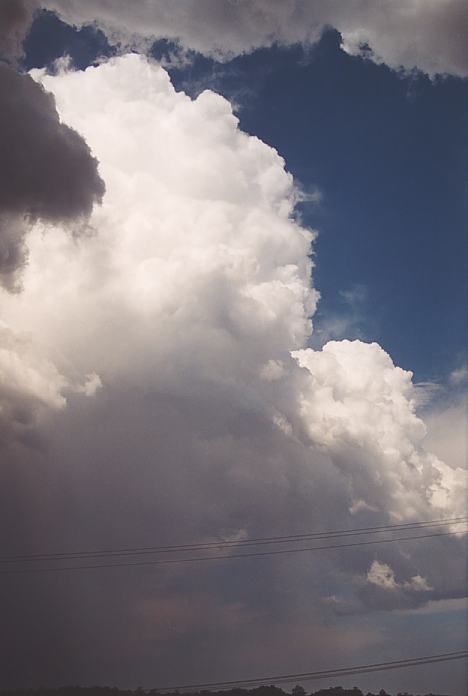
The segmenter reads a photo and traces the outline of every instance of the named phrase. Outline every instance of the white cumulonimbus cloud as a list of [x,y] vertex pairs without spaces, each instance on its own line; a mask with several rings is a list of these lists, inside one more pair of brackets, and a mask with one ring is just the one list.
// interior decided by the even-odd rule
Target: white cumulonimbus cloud
[[[115,534],[153,535],[156,514],[162,530],[171,514],[171,533],[182,536],[186,519],[203,535],[222,532],[233,537],[283,530],[285,524],[328,529],[373,521],[406,521],[464,514],[465,473],[424,450],[425,425],[417,415],[411,374],[396,367],[380,345],[334,340],[318,352],[306,347],[319,294],[311,285],[313,232],[303,229],[293,216],[298,193],[281,157],[274,149],[241,131],[228,101],[209,91],[193,99],[174,89],[164,68],[133,53],[80,72],[64,70],[53,76],[37,71],[32,75],[54,94],[62,120],[83,135],[97,159],[106,188],[103,204],[90,216],[88,233],[74,239],[58,224],[36,223],[27,240],[29,262],[22,275],[23,291],[15,295],[1,290],[2,350],[0,357],[2,430],[6,431],[12,402],[21,404],[27,424],[43,430],[54,461],[66,462],[60,476],[70,467],[75,491],[85,489],[90,478],[102,487],[101,498],[113,494],[108,513],[87,511],[82,533],[94,513],[101,523],[92,525],[93,540],[106,519]],[[440,564],[420,545],[413,557],[391,550],[391,565],[403,583],[427,577],[427,592],[406,593],[408,603],[459,592],[460,573],[441,573],[450,563],[457,546],[439,543]],[[363,577],[370,565],[366,553],[351,561],[335,561],[350,578]],[[122,525],[114,510],[135,506]],[[80,496],[80,515],[84,505],[93,505],[93,495]],[[43,424],[43,409],[54,411],[46,428]],[[8,448],[17,431],[15,424],[4,442]],[[6,359],[15,369],[1,370]]]
[[325,29],[332,26],[342,34],[343,49],[352,55],[360,55],[364,49],[367,57],[396,69],[421,70],[432,76],[440,74],[468,75],[468,53],[467,48],[468,6],[464,0],[312,0],[305,2],[299,0],[176,0],[169,4],[163,0],[115,0],[111,3],[104,3],[99,0],[42,0],[44,6],[57,12],[65,21],[79,25],[94,23],[105,31],[111,42],[143,48],[156,39],[167,38],[180,42],[182,46],[222,60],[276,43],[287,45],[298,43],[310,46],[317,42]]

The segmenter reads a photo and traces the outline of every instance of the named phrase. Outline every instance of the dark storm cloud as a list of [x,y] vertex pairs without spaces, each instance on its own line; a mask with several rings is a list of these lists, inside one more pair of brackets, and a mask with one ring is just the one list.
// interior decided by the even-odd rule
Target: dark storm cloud
[[76,218],[89,215],[94,203],[100,201],[104,192],[104,185],[97,171],[97,163],[85,141],[78,133],[61,122],[55,106],[54,97],[48,93],[27,74],[21,74],[7,63],[13,63],[21,51],[21,43],[31,23],[36,3],[17,0],[7,0],[0,4],[0,57],[5,60],[0,65],[0,259],[0,283],[10,290],[17,287],[18,276],[26,260],[25,237],[30,223],[37,219],[53,222],[69,222]]
[[0,58],[10,61],[14,61],[21,53],[22,42],[26,35],[32,22],[35,10],[39,8],[37,0],[3,0],[0,4]]
[[97,162],[83,138],[74,130],[61,123],[55,105],[54,97],[28,75],[18,74],[6,66],[0,66],[0,92],[2,96],[2,109],[0,113],[0,132],[2,156],[2,167],[0,171],[0,209],[9,213],[20,213],[53,221],[61,221],[90,213],[94,202],[100,200],[104,192],[104,185],[97,171]]
[[[348,652],[360,655],[353,661],[378,661],[382,647],[369,612],[416,607],[429,597],[406,589],[387,590],[365,582],[365,573],[377,552],[397,569],[399,553],[366,548],[359,551],[330,552],[163,567],[141,567],[3,577],[1,608],[3,620],[0,630],[6,666],[2,677],[4,685],[86,683],[153,686],[182,681],[274,673],[285,666],[291,671],[304,671],[313,659],[316,668],[352,662]],[[211,538],[242,527],[252,536],[347,526],[338,474],[332,462],[314,450],[305,451],[241,405],[231,405],[229,416],[223,403],[191,403],[159,394],[145,395],[145,409],[140,409],[138,396],[112,390],[84,406],[76,401],[61,413],[48,435],[49,453],[15,450],[4,469],[0,494],[2,548],[11,553],[53,551],[186,542]],[[325,597],[359,574],[358,595],[352,606],[339,607]],[[416,573],[410,562],[396,575],[400,584]],[[310,467],[314,470],[314,484],[308,484]],[[7,532],[15,525],[15,541]],[[223,454],[222,440],[231,441]],[[69,447],[79,437],[81,446]]]
[[[3,472],[0,494],[1,541],[4,552],[78,549],[140,544],[173,543],[217,537],[244,527],[252,536],[317,526],[331,507],[342,510],[334,473],[318,453],[306,453],[261,418],[238,404],[209,403],[207,396],[196,403],[159,394],[145,395],[145,410],[138,408],[141,396],[114,390],[81,407],[76,399],[73,410],[65,409],[48,435],[48,453],[18,447],[10,450]],[[350,633],[320,626],[330,609],[316,601],[334,559],[295,555],[284,558],[193,564],[183,566],[120,568],[96,571],[0,577],[3,588],[0,605],[3,618],[0,635],[6,667],[2,675],[2,685],[49,683],[113,683],[152,686],[173,681],[175,673],[187,680],[220,677],[224,674],[273,672],[276,664],[293,664],[298,672],[306,665],[312,644],[317,658],[325,663],[332,644],[337,652],[344,649]],[[311,504],[309,487],[303,483],[311,456],[321,476],[321,504]],[[86,434],[81,448],[67,446],[79,431]],[[15,526],[14,540],[7,531]]]
[[0,65],[0,98],[2,105],[0,113],[0,150],[2,154],[0,169],[0,273],[3,285],[11,289],[15,284],[18,273],[25,262],[24,238],[27,231],[27,222],[39,219],[55,222],[67,222],[90,213],[94,202],[100,201],[104,192],[104,185],[98,173],[97,163],[84,139],[74,130],[61,122],[55,106],[54,97],[28,75],[18,73],[6,65]]
[[21,215],[7,214],[0,214],[0,276],[2,285],[11,291],[17,287],[18,276],[26,262],[27,256],[25,241],[28,226]]

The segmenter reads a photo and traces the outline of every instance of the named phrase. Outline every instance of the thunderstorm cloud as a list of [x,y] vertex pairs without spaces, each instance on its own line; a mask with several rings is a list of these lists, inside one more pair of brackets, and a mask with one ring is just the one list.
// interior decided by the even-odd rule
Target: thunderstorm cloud
[[[379,344],[331,340],[320,352],[307,347],[319,294],[312,284],[314,232],[302,227],[294,211],[299,194],[281,156],[271,147],[242,131],[228,101],[207,90],[194,99],[175,89],[162,66],[131,53],[78,73],[65,68],[52,76],[41,70],[20,78],[26,101],[30,93],[54,125],[50,137],[64,157],[50,162],[49,177],[38,195],[32,178],[26,203],[11,189],[11,212],[26,211],[34,219],[23,241],[28,258],[22,274],[22,293],[1,289],[0,422],[4,457],[1,538],[6,552],[13,545],[8,531],[14,523],[21,548],[32,551],[42,538],[52,538],[54,548],[82,548],[189,539],[238,538],[379,523],[395,523],[463,514],[467,472],[425,450],[426,427],[417,412],[417,396],[411,373],[398,368]],[[402,544],[380,549],[378,559],[370,549],[295,560],[269,559],[266,574],[244,566],[174,567],[164,572],[120,575],[109,584],[101,574],[88,583],[73,576],[55,593],[55,580],[40,583],[33,598],[21,582],[9,596],[1,629],[18,637],[27,624],[15,623],[15,608],[32,617],[34,600],[42,630],[28,632],[24,649],[31,655],[25,680],[54,672],[57,681],[80,679],[80,666],[85,659],[90,681],[144,678],[151,654],[157,649],[159,679],[206,670],[215,662],[214,679],[230,664],[259,672],[282,654],[300,669],[313,645],[318,658],[334,647],[336,661],[349,650],[378,645],[379,637],[363,624],[333,630],[333,615],[363,615],[370,609],[411,609],[428,602],[461,597],[465,581],[456,558],[462,546],[458,537],[418,545],[409,555]],[[72,169],[77,180],[86,169],[87,190],[71,185],[70,197],[48,197],[50,180]],[[87,212],[94,234],[72,236],[63,220]],[[12,639],[6,650],[6,678],[20,668]],[[90,208],[94,196],[103,194],[90,152],[97,158],[106,188],[101,207]],[[219,629],[228,622],[233,634],[220,648]]]

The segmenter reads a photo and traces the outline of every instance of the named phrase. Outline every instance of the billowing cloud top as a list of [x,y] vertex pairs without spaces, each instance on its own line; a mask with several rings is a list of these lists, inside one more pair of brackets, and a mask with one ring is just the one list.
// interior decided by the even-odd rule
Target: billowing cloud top
[[185,47],[222,60],[261,47],[274,44],[315,43],[326,27],[333,27],[342,34],[344,50],[352,54],[360,54],[364,46],[371,49],[365,54],[396,69],[419,69],[431,75],[448,73],[464,77],[468,75],[468,6],[464,0],[322,0],[180,0],[168,3],[163,0],[115,0],[111,3],[104,3],[99,0],[45,0],[44,5],[58,12],[66,21],[80,25],[93,22],[106,31],[111,41],[137,46],[158,38],[169,38],[179,41]]

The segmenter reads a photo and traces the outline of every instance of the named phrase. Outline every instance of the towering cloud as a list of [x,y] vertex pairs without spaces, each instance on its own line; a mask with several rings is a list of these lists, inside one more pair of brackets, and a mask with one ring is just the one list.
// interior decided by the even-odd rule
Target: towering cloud
[[[297,192],[278,152],[240,130],[227,100],[206,91],[195,100],[173,89],[165,70],[141,57],[131,54],[83,72],[65,72],[53,77],[37,71],[33,75],[55,94],[62,117],[82,134],[100,160],[108,190],[102,207],[93,212],[89,222],[95,233],[75,240],[60,221],[63,202],[57,197],[55,223],[36,222],[27,243],[30,261],[24,272],[22,294],[2,293],[1,314],[11,330],[28,336],[65,380],[49,379],[50,388],[57,381],[56,394],[96,373],[109,393],[126,389],[148,414],[172,403],[175,431],[165,435],[184,444],[194,469],[202,451],[208,468],[224,460],[227,477],[270,478],[268,458],[250,450],[258,436],[269,451],[268,437],[284,444],[277,450],[273,476],[289,477],[294,469],[289,451],[294,446],[305,460],[312,459],[300,473],[315,491],[321,467],[329,467],[341,482],[335,492],[340,515],[377,513],[395,521],[458,513],[463,509],[463,471],[446,465],[423,449],[425,426],[415,412],[415,393],[410,374],[394,366],[389,356],[376,344],[349,341],[329,342],[321,352],[306,348],[318,295],[311,284],[310,246],[315,234],[302,228],[293,217]],[[157,466],[157,476],[165,478],[165,453]],[[59,406],[60,396],[43,399]],[[232,452],[239,446],[244,453],[236,459]],[[119,412],[127,407],[117,399]]]
[[431,75],[448,73],[463,76],[468,75],[468,7],[463,0],[328,0],[177,0],[169,4],[163,0],[115,0],[111,3],[104,3],[99,0],[42,0],[45,6],[58,12],[66,21],[80,25],[95,22],[105,31],[111,41],[141,46],[157,38],[173,38],[186,47],[222,60],[272,43],[289,44],[300,43],[311,45],[317,41],[326,27],[333,27],[342,34],[344,50],[358,56],[365,47],[366,56],[397,69],[419,69]]
[[[306,348],[318,295],[311,282],[313,232],[302,228],[293,215],[298,192],[278,152],[241,131],[228,101],[209,91],[194,100],[174,89],[164,69],[133,53],[81,72],[35,73],[31,76],[54,94],[66,139],[84,138],[99,159],[106,190],[102,206],[93,209],[89,221],[93,234],[73,237],[62,222],[63,210],[85,207],[57,197],[48,220],[39,213],[25,242],[29,256],[21,293],[0,292],[3,349],[0,353],[3,466],[0,496],[0,539],[5,553],[152,544],[194,539],[239,538],[454,515],[463,508],[465,473],[424,450],[424,425],[415,412],[415,393],[410,374],[396,367],[378,344],[331,342],[320,352]],[[271,671],[280,656],[300,670],[309,658],[311,644],[319,661],[332,646],[337,663],[362,646],[369,656],[378,639],[369,627],[333,628],[334,613],[416,607],[430,600],[460,596],[464,585],[457,538],[425,545],[381,547],[377,559],[373,550],[267,560],[256,570],[249,564],[158,568],[155,574],[137,569],[85,580],[83,575],[38,582],[30,592],[31,576],[13,577],[2,608],[6,683],[20,672],[24,682],[77,681],[171,681],[175,670],[181,679],[221,676],[222,670]],[[28,660],[19,663],[14,638],[18,631]],[[228,620],[233,637],[220,642],[218,633]],[[33,625],[46,612],[39,632]],[[17,547],[9,533],[14,524]]]
[[[445,436],[433,438],[436,454],[430,452],[411,373],[397,367],[381,346],[360,341],[329,341],[321,351],[308,348],[319,294],[313,284],[315,231],[304,229],[294,211],[300,195],[278,152],[242,131],[228,101],[207,90],[194,99],[175,90],[162,66],[133,53],[83,71],[17,73],[15,63],[37,4],[19,0],[0,4],[0,69],[0,281],[0,544],[4,554],[149,545],[225,537],[236,539],[429,519],[465,513],[466,472],[445,439],[449,414],[436,415]],[[165,683],[176,673],[181,681],[276,670],[280,655],[292,671],[333,655],[335,663],[370,661],[382,637],[369,618],[369,610],[413,610],[459,599],[466,591],[459,537],[422,542],[268,558],[227,563],[101,571],[92,574],[2,576],[0,640],[4,659],[3,685],[50,683]],[[161,36],[220,60],[276,42],[314,44],[328,25],[341,31],[344,49],[357,55],[367,43],[373,59],[394,67],[466,75],[468,63],[463,37],[452,30],[466,19],[466,6],[455,0],[375,2],[368,0],[239,0],[148,1],[46,0],[41,3],[77,25],[95,21],[114,43],[145,47]]]

